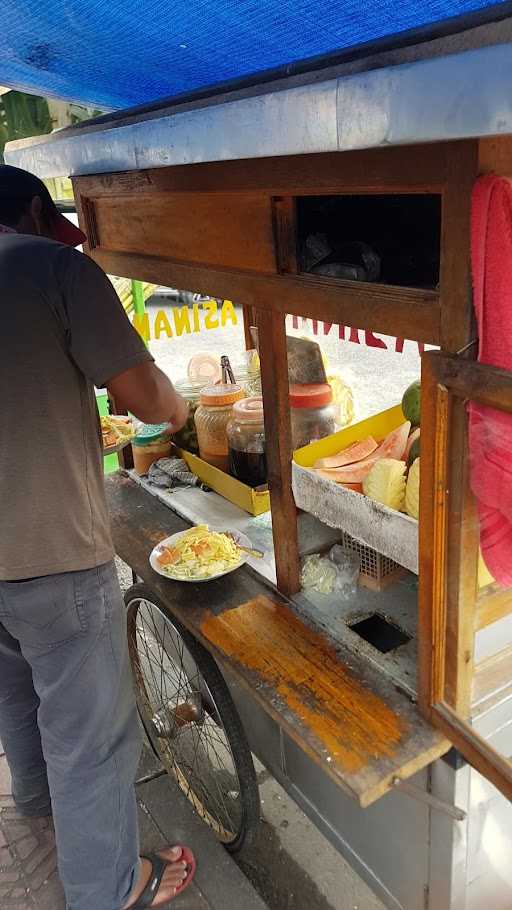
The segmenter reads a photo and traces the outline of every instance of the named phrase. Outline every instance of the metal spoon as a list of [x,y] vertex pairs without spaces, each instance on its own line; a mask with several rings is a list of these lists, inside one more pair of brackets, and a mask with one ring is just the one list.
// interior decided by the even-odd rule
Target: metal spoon
[[265,554],[263,551],[257,549],[245,547],[238,542],[235,536],[232,532],[226,531],[222,534],[233,542],[239,550],[247,554],[256,558],[260,559],[264,558]]

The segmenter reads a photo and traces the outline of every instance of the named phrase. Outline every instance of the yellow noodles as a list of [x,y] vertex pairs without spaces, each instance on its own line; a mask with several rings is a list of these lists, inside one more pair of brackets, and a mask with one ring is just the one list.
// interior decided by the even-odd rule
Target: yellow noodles
[[175,579],[203,579],[224,573],[237,567],[242,562],[242,554],[236,544],[222,533],[210,531],[207,525],[192,528],[183,533],[175,543],[163,546],[157,559],[164,573]]

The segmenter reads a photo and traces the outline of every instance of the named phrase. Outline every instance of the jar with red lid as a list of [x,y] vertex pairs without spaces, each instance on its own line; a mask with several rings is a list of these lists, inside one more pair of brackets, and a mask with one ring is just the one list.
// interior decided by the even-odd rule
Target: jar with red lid
[[200,457],[205,461],[226,472],[228,471],[228,450],[227,427],[231,417],[234,404],[245,396],[243,390],[238,384],[217,384],[208,386],[201,391],[200,404],[195,414],[195,423]]
[[326,384],[304,385],[297,384],[290,386],[290,407],[293,450],[295,450],[335,432],[336,426],[336,408],[333,402],[333,394],[330,385]]
[[267,480],[267,467],[265,447],[265,439],[263,401],[261,395],[249,398],[243,399],[234,404],[231,418],[227,428],[229,451],[229,473],[242,482],[253,488],[266,484]]

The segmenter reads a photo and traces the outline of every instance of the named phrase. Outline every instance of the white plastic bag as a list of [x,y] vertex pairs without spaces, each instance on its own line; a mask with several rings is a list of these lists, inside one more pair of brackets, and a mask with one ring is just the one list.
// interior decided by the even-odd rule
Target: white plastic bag
[[303,560],[301,578],[302,586],[304,591],[326,595],[337,594],[343,601],[355,596],[357,589],[357,583],[360,571],[360,558],[357,553],[345,549],[339,545],[335,545],[327,555],[314,554],[307,557]]

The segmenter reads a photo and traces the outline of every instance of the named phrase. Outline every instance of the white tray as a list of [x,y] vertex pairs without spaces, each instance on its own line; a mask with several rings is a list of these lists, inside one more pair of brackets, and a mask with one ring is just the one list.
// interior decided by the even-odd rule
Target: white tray
[[418,575],[418,522],[409,516],[391,509],[376,502],[361,494],[349,490],[293,462],[292,467],[292,483],[294,496],[297,507],[311,514],[332,528],[337,528]]

